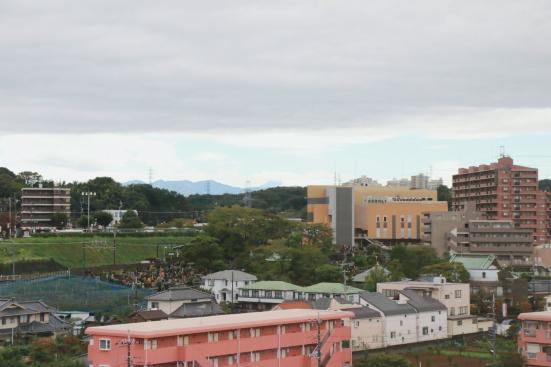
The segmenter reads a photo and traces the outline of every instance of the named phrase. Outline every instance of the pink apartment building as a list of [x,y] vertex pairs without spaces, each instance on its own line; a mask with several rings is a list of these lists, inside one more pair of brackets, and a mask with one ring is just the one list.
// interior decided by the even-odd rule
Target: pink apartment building
[[318,339],[321,346],[321,365],[325,367],[352,367],[352,351],[349,345],[351,330],[347,321],[354,315],[350,312],[295,309],[214,316],[200,318],[178,319],[87,328],[86,333],[92,337],[88,349],[88,357],[91,362],[91,367],[118,367],[127,366],[129,355],[133,366],[217,367],[228,366],[253,367],[311,367],[318,366],[317,351]]
[[525,359],[526,367],[541,366],[547,366],[551,367],[551,311],[543,311],[541,312],[522,313],[517,317],[522,323],[522,327],[519,333],[518,340],[518,348],[520,352]]

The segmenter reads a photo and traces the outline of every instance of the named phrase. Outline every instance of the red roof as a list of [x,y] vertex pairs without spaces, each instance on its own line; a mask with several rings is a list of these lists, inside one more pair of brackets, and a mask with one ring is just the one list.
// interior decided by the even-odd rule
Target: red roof
[[312,305],[305,301],[286,301],[274,307],[274,309],[284,310],[297,309],[312,309]]
[[519,320],[536,321],[551,321],[551,312],[547,311],[543,311],[539,312],[535,312],[523,313],[519,314],[518,318]]

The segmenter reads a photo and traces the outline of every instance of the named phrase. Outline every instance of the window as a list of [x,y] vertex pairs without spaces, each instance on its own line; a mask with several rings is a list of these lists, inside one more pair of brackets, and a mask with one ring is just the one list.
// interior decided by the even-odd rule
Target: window
[[233,340],[238,338],[238,331],[236,330],[230,330],[228,333],[228,338],[229,340]]
[[260,328],[251,328],[250,331],[250,337],[259,337],[261,336],[261,332]]
[[458,320],[457,323],[458,326],[462,326],[463,323],[462,320]]
[[455,298],[461,298],[461,290],[455,290]]
[[158,302],[151,302],[151,307],[149,308],[154,309],[158,309],[159,305]]
[[256,362],[260,361],[260,352],[251,352],[251,362]]
[[455,307],[451,307],[450,310],[450,316],[455,316]]
[[6,317],[2,318],[2,325],[6,325],[6,318],[4,318]]
[[445,297],[445,299],[450,299],[450,295],[448,294],[446,294]]
[[467,310],[468,310],[467,306],[461,306],[459,309],[459,315],[465,315],[467,314]]
[[216,342],[218,341],[218,337],[219,337],[218,333],[208,333],[208,341],[209,343]]
[[357,328],[360,326],[360,322],[358,321],[354,321],[354,327]]
[[423,327],[422,332],[423,335],[428,335],[428,327]]
[[486,272],[482,272],[482,278],[486,278]]
[[111,340],[109,339],[105,339],[103,338],[99,340],[99,350],[106,351],[111,350]]
[[40,321],[43,322],[45,321],[45,315],[46,314],[42,313],[40,315]]
[[151,339],[149,340],[145,340],[144,343],[144,349],[146,350],[157,349],[158,343],[157,344],[157,339]]
[[400,326],[403,326],[403,320],[400,320]]
[[177,346],[185,346],[189,344],[189,337],[187,336],[181,336],[181,335],[177,337]]
[[274,294],[274,298],[281,299],[283,298],[282,293],[282,291],[275,291]]
[[392,331],[390,334],[390,338],[393,339],[397,338],[396,337],[396,332]]
[[433,316],[435,315],[431,316],[431,321],[434,322],[435,322],[435,316]]

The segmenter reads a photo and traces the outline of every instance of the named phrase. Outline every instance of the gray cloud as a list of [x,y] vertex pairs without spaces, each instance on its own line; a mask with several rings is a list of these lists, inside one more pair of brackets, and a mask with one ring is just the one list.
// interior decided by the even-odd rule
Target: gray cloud
[[[551,124],[541,123],[549,117],[551,74],[551,4],[547,1],[512,1],[494,0],[478,2],[436,0],[426,1],[230,1],[99,1],[89,2],[4,0],[0,5],[0,132],[7,133],[29,131],[54,133],[182,131],[240,131],[348,128],[409,127],[428,121],[429,126],[459,121],[464,117],[490,115],[494,111],[513,111],[514,120],[501,112],[487,124],[480,122],[481,131],[504,127],[512,131],[526,110],[525,128],[537,131],[551,131]],[[470,118],[471,129],[479,123]]]

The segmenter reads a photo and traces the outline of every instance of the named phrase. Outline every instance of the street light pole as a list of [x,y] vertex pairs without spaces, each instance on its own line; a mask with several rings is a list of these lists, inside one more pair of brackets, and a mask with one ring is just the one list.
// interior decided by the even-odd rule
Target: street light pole
[[90,223],[90,197],[92,196],[96,196],[96,193],[94,192],[84,192],[83,191],[82,196],[87,196],[87,227],[89,232],[91,232]]

